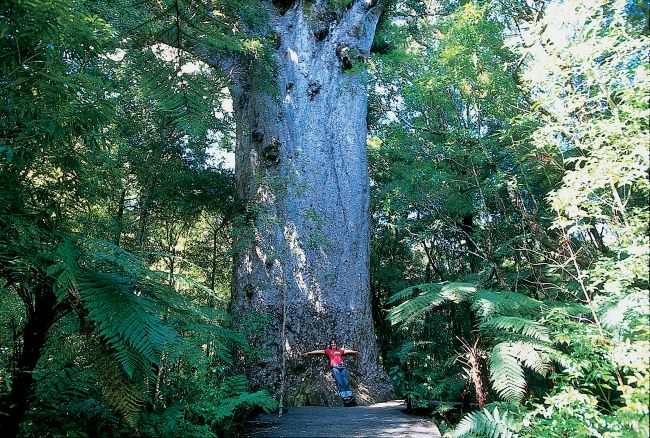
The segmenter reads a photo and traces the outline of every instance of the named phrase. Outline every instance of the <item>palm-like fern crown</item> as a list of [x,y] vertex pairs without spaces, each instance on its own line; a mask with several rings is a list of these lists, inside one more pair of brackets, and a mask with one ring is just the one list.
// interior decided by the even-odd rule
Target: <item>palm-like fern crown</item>
[[393,324],[407,325],[446,303],[468,302],[479,321],[478,327],[483,335],[493,346],[490,351],[489,366],[489,375],[493,388],[502,399],[511,402],[519,402],[524,398],[527,384],[523,368],[527,368],[543,376],[547,375],[551,365],[552,358],[556,352],[551,341],[549,329],[537,320],[545,304],[521,293],[499,290],[482,290],[465,283],[448,283],[446,284],[426,284],[410,287],[393,296],[390,301],[394,303],[402,301],[389,312],[389,318]]
[[108,242],[89,239],[63,238],[54,251],[41,254],[41,258],[49,262],[48,275],[52,277],[58,303],[68,302],[86,325],[90,324],[101,343],[95,362],[105,396],[130,424],[134,425],[148,397],[148,389],[156,377],[156,369],[160,366],[163,354],[173,357],[183,353],[184,338],[178,331],[203,333],[216,347],[221,358],[228,361],[229,344],[240,343],[242,338],[230,330],[215,324],[215,317],[222,318],[212,309],[201,309],[168,286],[166,274],[146,267],[142,259]]

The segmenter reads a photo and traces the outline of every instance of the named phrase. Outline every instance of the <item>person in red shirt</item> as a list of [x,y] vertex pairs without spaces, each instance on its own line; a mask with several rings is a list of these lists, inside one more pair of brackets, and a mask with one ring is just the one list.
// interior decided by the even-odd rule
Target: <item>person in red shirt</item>
[[353,354],[360,355],[359,351],[344,349],[337,349],[337,344],[335,339],[332,339],[329,344],[329,348],[322,350],[315,350],[302,354],[305,355],[314,355],[323,354],[327,356],[329,360],[329,365],[338,387],[341,398],[345,401],[350,401],[352,398],[352,392],[349,383],[347,370],[343,360],[343,355],[348,354]]

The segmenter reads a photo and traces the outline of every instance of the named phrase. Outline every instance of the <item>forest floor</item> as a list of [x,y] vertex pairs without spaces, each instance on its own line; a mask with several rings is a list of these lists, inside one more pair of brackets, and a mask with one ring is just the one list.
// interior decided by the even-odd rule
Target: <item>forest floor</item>
[[297,407],[289,408],[280,418],[277,414],[260,414],[248,421],[245,431],[244,436],[251,437],[391,437],[428,438],[441,436],[439,431],[434,422],[425,417],[410,415],[405,412],[406,406],[403,401],[397,400],[368,406],[346,407]]

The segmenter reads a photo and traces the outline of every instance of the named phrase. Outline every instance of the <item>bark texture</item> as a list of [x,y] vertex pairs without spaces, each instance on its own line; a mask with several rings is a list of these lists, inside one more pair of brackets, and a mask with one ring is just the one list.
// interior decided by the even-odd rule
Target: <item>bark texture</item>
[[[334,336],[341,346],[361,351],[360,358],[346,356],[351,383],[360,402],[380,401],[391,395],[388,378],[379,365],[371,309],[369,285],[369,183],[366,158],[367,102],[362,65],[369,52],[381,6],[370,1],[355,1],[346,7],[334,6],[326,1],[277,4],[271,12],[271,24],[280,41],[275,56],[277,78],[260,78],[250,74],[232,89],[237,128],[236,171],[237,192],[249,207],[250,234],[238,236],[233,310],[240,323],[248,327],[251,345],[265,352],[245,365],[253,385],[273,388],[286,405],[337,405],[336,389],[323,356],[301,356],[302,352],[322,348]],[[250,323],[252,315],[263,315],[257,325]]]

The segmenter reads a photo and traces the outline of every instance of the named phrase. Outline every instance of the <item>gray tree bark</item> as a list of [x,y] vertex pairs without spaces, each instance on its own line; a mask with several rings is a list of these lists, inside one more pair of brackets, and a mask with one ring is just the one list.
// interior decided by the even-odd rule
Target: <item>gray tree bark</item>
[[[233,313],[239,324],[248,329],[250,345],[261,353],[250,356],[244,368],[254,386],[272,388],[286,405],[328,405],[340,402],[324,356],[301,356],[303,352],[324,348],[329,338],[336,338],[341,346],[362,352],[360,358],[346,356],[351,383],[359,400],[368,402],[386,399],[391,393],[388,378],[379,363],[371,310],[369,282],[369,183],[366,158],[367,100],[363,74],[363,64],[368,55],[381,9],[376,1],[354,0],[344,7],[321,0],[313,2],[275,2],[270,22],[280,42],[274,55],[276,78],[255,78],[252,69],[232,88],[236,126],[236,181],[238,194],[246,203],[249,214],[249,233],[239,234],[236,246]],[[286,10],[280,11],[277,3],[284,3]]]

